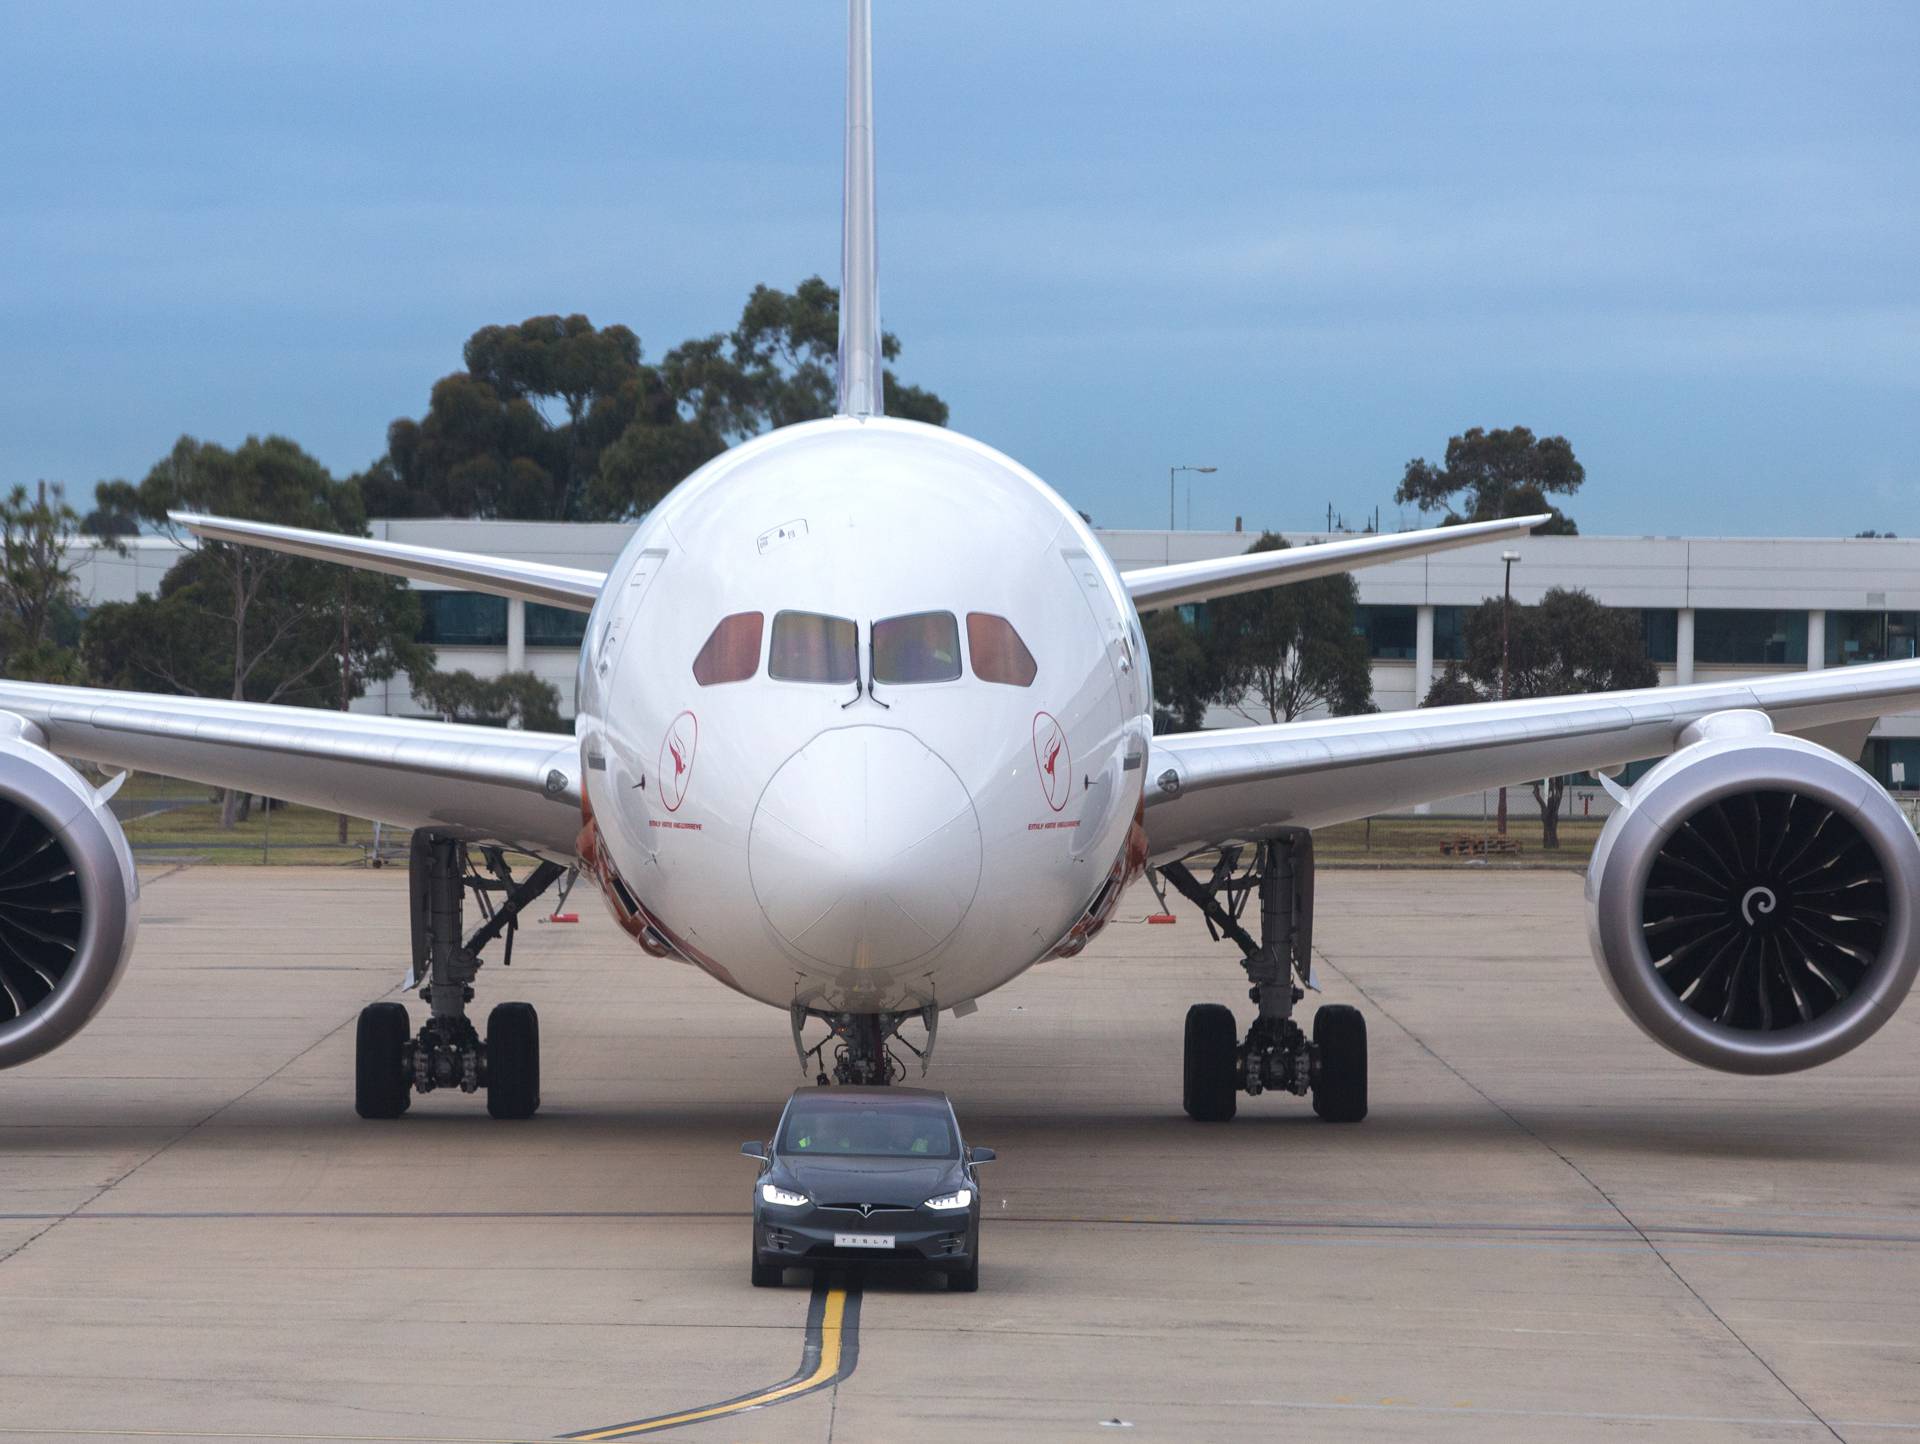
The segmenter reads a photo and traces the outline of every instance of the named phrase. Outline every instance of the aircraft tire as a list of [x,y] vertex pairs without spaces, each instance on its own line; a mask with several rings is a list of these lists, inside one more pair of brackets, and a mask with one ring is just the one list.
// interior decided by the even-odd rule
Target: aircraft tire
[[1231,1121],[1237,1110],[1237,1077],[1238,1028],[1231,1009],[1221,1004],[1196,1004],[1189,1008],[1186,1018],[1184,1046],[1183,1108],[1194,1121]]
[[406,1071],[406,1049],[412,1030],[406,1006],[396,1002],[377,1002],[362,1009],[357,1023],[355,1077],[357,1114],[364,1119],[396,1119],[406,1112],[410,1104],[410,1084]]
[[489,1015],[487,1034],[487,1089],[489,1114],[496,1119],[531,1119],[541,1103],[538,1017],[532,1005],[520,1001],[498,1004]]
[[1367,1032],[1364,1016],[1352,1005],[1328,1004],[1317,1009],[1313,1027],[1313,1039],[1319,1055],[1319,1068],[1312,1089],[1312,1105],[1318,1117],[1331,1122],[1350,1123],[1364,1120],[1368,1111],[1368,1075]]

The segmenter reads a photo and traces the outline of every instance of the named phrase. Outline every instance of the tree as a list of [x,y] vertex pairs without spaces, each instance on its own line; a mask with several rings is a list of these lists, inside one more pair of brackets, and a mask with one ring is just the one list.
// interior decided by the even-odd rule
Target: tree
[[1549,495],[1570,495],[1579,489],[1585,476],[1569,442],[1561,436],[1538,438],[1525,426],[1488,431],[1475,427],[1448,440],[1444,467],[1436,467],[1419,457],[1409,462],[1394,497],[1398,504],[1414,503],[1421,512],[1445,511],[1444,524],[1498,519],[1550,511],[1553,519],[1537,529],[1544,534],[1576,534],[1575,522],[1546,500]]
[[[1292,721],[1308,710],[1321,706],[1337,716],[1375,711],[1371,695],[1371,666],[1365,638],[1354,631],[1358,589],[1350,575],[1335,575],[1219,599],[1207,604],[1205,634],[1219,670],[1219,683],[1214,699],[1256,722]],[[1284,538],[1267,531],[1249,549],[1249,553],[1287,548]]]
[[[1507,697],[1518,698],[1555,696],[1655,686],[1658,670],[1645,654],[1638,620],[1632,612],[1607,608],[1586,591],[1554,587],[1533,607],[1513,605],[1509,619]],[[1423,705],[1433,706],[1495,698],[1500,694],[1502,598],[1488,598],[1466,617],[1466,658],[1434,682]],[[1568,779],[1561,776],[1530,783],[1541,814],[1544,848],[1558,848],[1558,815]]]
[[[789,293],[757,285],[733,331],[689,340],[669,350],[657,365],[646,362],[639,337],[622,324],[596,329],[585,315],[533,317],[517,325],[484,327],[469,339],[462,354],[467,368],[435,384],[425,418],[396,420],[389,429],[387,453],[357,480],[373,513],[391,516],[435,515],[616,521],[643,514],[685,476],[732,444],[764,430],[833,414],[839,292],[815,275]],[[945,425],[948,407],[933,393],[903,384],[888,370],[884,375],[888,414]],[[890,333],[882,338],[885,359],[897,358],[900,342]]]
[[449,672],[434,671],[414,678],[414,694],[449,721],[521,728],[532,731],[556,732],[564,730],[558,689],[532,672],[515,672],[484,679],[465,669]]
[[[347,697],[402,670],[422,674],[432,667],[433,653],[414,641],[419,625],[418,601],[404,582],[250,547],[203,542],[168,570],[157,595],[99,607],[87,620],[83,644],[96,673],[107,685],[249,701],[332,707],[341,705],[344,637]],[[189,510],[328,531],[365,532],[358,487],[335,480],[318,462],[284,437],[250,438],[235,451],[184,436],[136,488],[122,481],[101,484],[101,503],[177,535],[170,511]],[[230,827],[239,815],[238,794],[227,793],[222,823]]]
[[64,488],[40,483],[31,497],[24,486],[15,486],[0,504],[0,673],[13,680],[73,683],[83,679],[77,647],[78,603],[67,547],[78,517],[64,501]]
[[1154,692],[1154,723],[1156,732],[1197,731],[1204,725],[1204,718],[1222,683],[1216,660],[1193,624],[1177,608],[1169,608],[1148,613],[1142,624],[1149,655]]

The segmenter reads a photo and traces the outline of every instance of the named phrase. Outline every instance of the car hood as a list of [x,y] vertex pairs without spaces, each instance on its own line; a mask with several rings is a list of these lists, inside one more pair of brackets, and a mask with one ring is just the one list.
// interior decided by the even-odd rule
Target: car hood
[[782,1158],[780,1171],[819,1205],[864,1203],[888,1206],[917,1206],[932,1197],[962,1185],[958,1160],[946,1159],[922,1161],[860,1157],[811,1157],[804,1159]]

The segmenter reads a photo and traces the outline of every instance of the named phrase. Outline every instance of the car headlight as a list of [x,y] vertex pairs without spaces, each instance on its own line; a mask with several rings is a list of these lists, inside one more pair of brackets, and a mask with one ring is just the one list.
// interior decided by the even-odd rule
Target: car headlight
[[767,1203],[790,1207],[804,1207],[809,1201],[807,1195],[779,1187],[770,1183],[762,1183],[760,1190],[761,1198]]
[[970,1206],[973,1196],[970,1188],[962,1188],[953,1192],[928,1199],[925,1204],[926,1208],[942,1211],[966,1209]]

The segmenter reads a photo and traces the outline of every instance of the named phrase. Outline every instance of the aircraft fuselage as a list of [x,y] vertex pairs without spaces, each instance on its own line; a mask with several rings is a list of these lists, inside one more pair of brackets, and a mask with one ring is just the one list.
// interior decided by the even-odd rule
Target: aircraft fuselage
[[951,1006],[996,988],[1046,956],[1077,951],[1144,860],[1141,805],[1152,693],[1139,621],[1117,574],[1082,519],[1034,475],[991,448],[942,429],[897,420],[838,418],[784,429],[729,451],[694,474],[645,518],[609,575],[582,648],[578,700],[586,821],[582,850],[617,918],[649,951],[681,957],[762,1002],[823,1012],[888,1013]]

